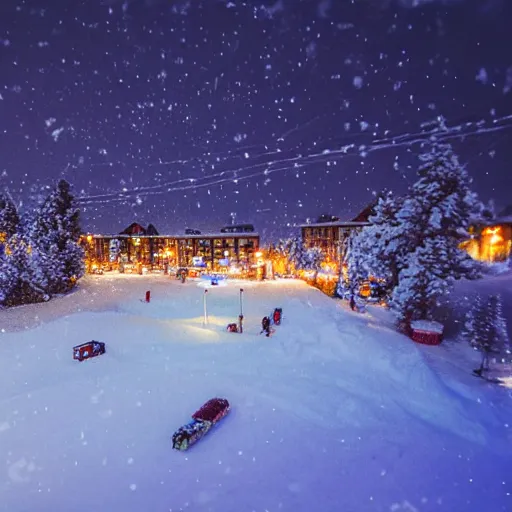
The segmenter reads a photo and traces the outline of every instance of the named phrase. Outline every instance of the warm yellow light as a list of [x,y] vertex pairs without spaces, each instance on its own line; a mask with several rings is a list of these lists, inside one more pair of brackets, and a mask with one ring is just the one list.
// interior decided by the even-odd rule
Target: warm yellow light
[[492,228],[487,228],[483,231],[483,235],[490,235],[491,238],[490,238],[489,242],[492,246],[503,241],[503,238],[500,233],[501,233],[501,226],[497,226]]
[[255,255],[257,258],[261,258],[263,254],[263,253],[259,251],[258,252],[257,251]]
[[92,242],[93,238],[92,235],[88,235],[87,238],[87,240],[89,243]]

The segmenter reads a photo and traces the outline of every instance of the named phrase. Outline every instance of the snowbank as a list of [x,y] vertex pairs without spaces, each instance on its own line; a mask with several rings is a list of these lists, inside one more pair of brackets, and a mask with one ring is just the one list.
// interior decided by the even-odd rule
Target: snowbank
[[411,328],[416,330],[420,330],[434,333],[441,334],[443,333],[444,327],[441,323],[433,321],[423,320],[417,320],[411,322]]
[[[0,312],[4,332],[0,336],[0,472],[0,512],[71,510],[78,512],[191,510],[220,511],[258,510],[303,511],[476,510],[506,511],[511,502],[503,483],[509,478],[510,427],[503,418],[511,416],[510,398],[503,391],[465,374],[387,327],[384,320],[354,313],[302,282],[244,283],[245,334],[226,333],[225,326],[238,318],[240,282],[208,289],[208,325],[203,322],[203,287],[192,279],[184,284],[163,276],[101,276],[86,279],[77,292],[48,303]],[[170,436],[202,403],[213,396],[227,397],[233,412],[187,453],[171,451]],[[91,339],[107,342],[107,354],[80,364],[72,359],[72,346]],[[283,323],[270,339],[259,335],[260,321],[276,307],[283,307]],[[151,289],[151,303],[143,302],[145,291]]]

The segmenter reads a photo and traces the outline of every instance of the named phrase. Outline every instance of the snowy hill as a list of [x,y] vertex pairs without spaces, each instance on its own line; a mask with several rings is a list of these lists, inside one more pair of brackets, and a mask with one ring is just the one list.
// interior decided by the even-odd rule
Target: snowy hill
[[[436,347],[421,347],[393,331],[383,309],[360,316],[302,282],[234,283],[208,289],[209,325],[203,326],[203,281],[181,283],[162,276],[104,276],[85,278],[76,292],[47,303],[0,311],[0,512],[92,511],[96,512],[223,511],[357,512],[362,511],[510,511],[512,504],[510,472],[512,403],[509,391],[473,377],[461,361],[462,348],[449,343]],[[214,396],[229,398],[233,410],[209,435],[185,453],[171,450],[170,436],[203,402]],[[107,342],[107,354],[81,363],[72,359],[72,346],[92,339]],[[260,320],[275,307],[283,307],[284,320],[270,339],[259,335]],[[225,333],[226,324],[237,320],[239,286],[244,287],[245,334]],[[141,302],[147,289],[152,290],[151,304]]]

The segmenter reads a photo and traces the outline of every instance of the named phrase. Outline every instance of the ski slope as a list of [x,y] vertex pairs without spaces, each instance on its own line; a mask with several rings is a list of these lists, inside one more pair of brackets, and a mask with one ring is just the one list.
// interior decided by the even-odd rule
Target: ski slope
[[[361,316],[302,282],[284,280],[269,283],[233,282],[208,289],[208,325],[203,324],[204,281],[179,282],[164,276],[105,276],[85,277],[75,292],[47,303],[0,311],[0,512],[143,512],[186,511],[230,512],[489,511],[512,511],[512,403],[509,391],[471,376],[471,352],[449,341],[439,347],[421,347],[393,331],[386,311],[377,308]],[[171,449],[170,437],[207,399],[216,396],[228,398],[233,410],[204,439],[182,454]],[[72,359],[72,346],[93,339],[106,342],[107,354],[81,363]],[[260,321],[276,307],[283,307],[284,320],[270,339],[259,335]],[[239,287],[244,287],[245,334],[225,333],[225,324],[237,321]],[[143,302],[145,290],[151,290],[151,303]]]

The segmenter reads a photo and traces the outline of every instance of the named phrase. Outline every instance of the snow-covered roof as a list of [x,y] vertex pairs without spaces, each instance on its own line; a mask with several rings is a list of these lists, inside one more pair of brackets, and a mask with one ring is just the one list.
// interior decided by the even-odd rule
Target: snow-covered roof
[[357,227],[368,226],[372,224],[368,222],[344,221],[335,221],[333,222],[318,223],[302,224],[298,226],[302,228],[305,227],[310,227],[314,228],[319,227]]

